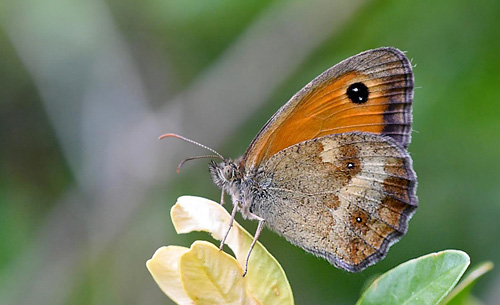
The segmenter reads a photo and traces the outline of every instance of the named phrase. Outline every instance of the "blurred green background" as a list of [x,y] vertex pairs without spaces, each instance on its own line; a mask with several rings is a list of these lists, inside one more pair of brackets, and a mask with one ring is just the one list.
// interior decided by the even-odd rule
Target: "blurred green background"
[[[145,262],[161,245],[175,244],[186,246],[206,234],[175,235],[168,211],[180,194],[197,195],[218,200],[220,193],[210,180],[205,161],[188,162],[179,175],[174,171],[180,160],[206,151],[177,140],[156,141],[160,133],[176,132],[209,145],[228,157],[239,157],[267,119],[301,87],[330,66],[363,50],[390,45],[405,50],[415,66],[414,134],[410,150],[419,179],[418,192],[420,207],[410,224],[408,235],[392,248],[385,260],[357,275],[343,272],[291,245],[266,229],[259,239],[286,269],[297,304],[354,304],[367,280],[409,259],[435,251],[452,248],[467,251],[473,264],[492,259],[498,267],[480,281],[474,292],[484,304],[497,304],[500,297],[500,136],[500,38],[500,1],[481,1],[361,1],[275,1],[187,0],[103,1],[23,0],[2,2],[0,14],[0,304],[170,304],[147,272]],[[257,224],[242,221],[244,226],[253,233]]]

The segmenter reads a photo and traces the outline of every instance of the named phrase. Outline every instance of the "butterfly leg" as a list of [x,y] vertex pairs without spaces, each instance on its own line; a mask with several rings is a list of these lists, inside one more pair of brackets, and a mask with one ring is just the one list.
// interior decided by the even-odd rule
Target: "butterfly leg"
[[222,206],[224,203],[225,192],[226,191],[222,190],[221,195],[220,205]]
[[219,249],[222,250],[224,244],[226,240],[233,225],[234,220],[235,216],[236,213],[238,209],[239,203],[235,204],[232,211],[230,220],[228,229],[227,230],[222,240],[221,241]]
[[247,273],[248,269],[248,264],[251,253],[263,228],[264,223],[265,219],[252,213],[249,214],[249,219],[254,219],[259,221],[254,238],[250,246],[245,262],[245,267],[244,272],[242,276],[244,277]]

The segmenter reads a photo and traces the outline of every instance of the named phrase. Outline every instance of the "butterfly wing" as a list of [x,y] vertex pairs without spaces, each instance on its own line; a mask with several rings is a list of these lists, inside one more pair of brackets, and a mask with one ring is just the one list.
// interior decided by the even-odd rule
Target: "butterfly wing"
[[409,145],[412,119],[411,113],[413,96],[413,77],[411,65],[404,53],[394,48],[379,48],[358,54],[339,63],[318,76],[295,95],[270,119],[252,142],[242,159],[242,166],[250,170],[258,168],[259,164],[285,148],[303,141],[331,134],[359,131],[390,136],[404,148]]
[[353,272],[360,271],[383,258],[391,245],[400,239],[406,233],[408,222],[417,207],[417,200],[415,194],[416,178],[409,155],[395,140],[389,137],[368,133],[344,133],[336,135],[329,135],[300,143],[287,148],[275,154],[261,165],[261,169],[254,180],[263,187],[258,199],[252,202],[251,211],[264,218],[270,228],[286,237],[290,242],[303,248],[307,251],[324,258],[337,267]]

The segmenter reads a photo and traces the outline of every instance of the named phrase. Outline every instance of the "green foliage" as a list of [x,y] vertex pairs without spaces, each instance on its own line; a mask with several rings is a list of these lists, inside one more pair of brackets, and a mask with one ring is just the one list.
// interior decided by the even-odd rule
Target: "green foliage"
[[493,262],[483,262],[468,272],[468,273],[465,277],[456,287],[441,303],[443,305],[466,305],[479,304],[474,298],[471,294],[471,290],[476,283],[478,279],[486,273],[493,269]]
[[429,254],[402,264],[378,277],[366,290],[356,304],[361,305],[421,304],[464,305],[470,304],[470,290],[480,276],[492,269],[492,263],[483,263],[477,267],[452,291],[470,263],[470,258],[465,252],[454,250],[447,250],[441,252]]

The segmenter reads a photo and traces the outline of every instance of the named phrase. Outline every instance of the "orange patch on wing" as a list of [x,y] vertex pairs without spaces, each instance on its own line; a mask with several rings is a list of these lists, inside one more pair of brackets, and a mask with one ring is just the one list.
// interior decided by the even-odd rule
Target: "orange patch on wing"
[[322,201],[323,203],[328,209],[332,209],[336,210],[340,205],[340,201],[338,196],[334,194],[325,194],[323,199],[322,197]]
[[408,187],[409,183],[409,181],[405,179],[396,177],[387,177],[384,181],[384,185],[383,183],[385,193],[393,196],[403,202],[410,202],[409,191],[410,193],[410,188]]
[[[296,107],[286,110],[260,134],[258,139],[245,159],[248,167],[256,167],[263,161],[285,148],[304,141],[327,135],[357,131],[381,134],[385,126],[384,115],[388,110],[391,103],[390,99],[392,95],[386,93],[394,87],[394,80],[389,80],[382,78],[372,79],[367,75],[356,72],[349,72],[335,79],[329,79],[315,88],[298,102]],[[354,103],[346,96],[346,89],[355,82],[363,82],[369,89],[368,101],[361,104]]]
[[409,177],[407,170],[408,165],[405,164],[405,160],[402,158],[389,158],[386,163],[384,167],[385,172],[386,172],[391,175],[396,177],[407,178]]
[[394,228],[399,228],[400,224],[400,219],[404,213],[404,212],[408,205],[394,198],[387,196],[382,201],[377,210],[377,212],[381,220],[388,224]]
[[353,265],[357,265],[363,261],[369,256],[375,253],[377,250],[367,244],[364,240],[359,237],[353,235],[348,244],[346,245],[347,249],[347,261]]

